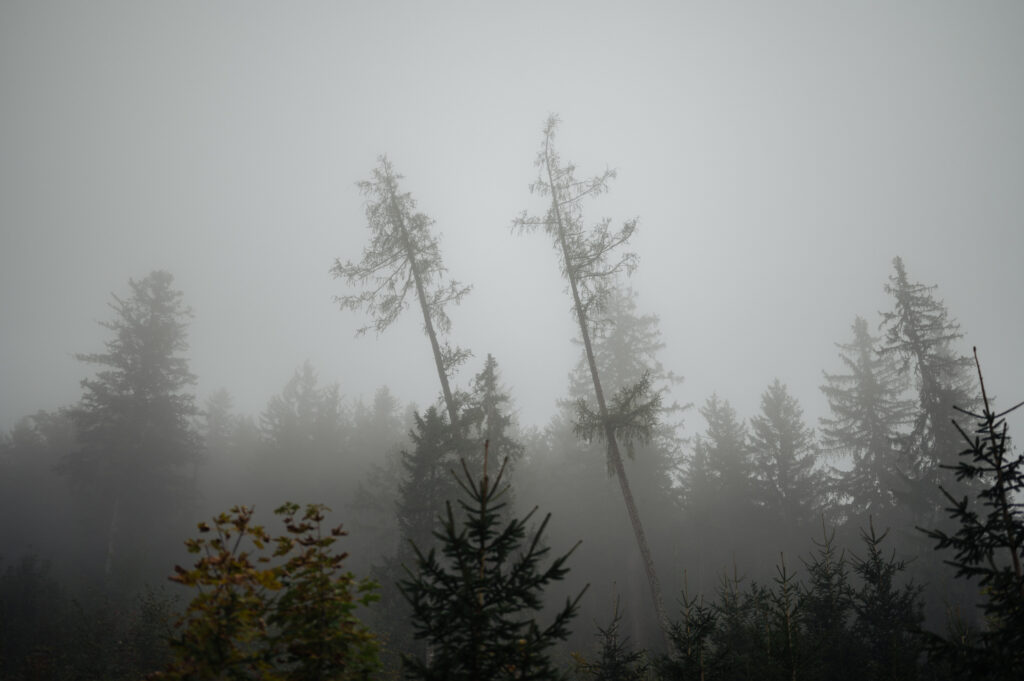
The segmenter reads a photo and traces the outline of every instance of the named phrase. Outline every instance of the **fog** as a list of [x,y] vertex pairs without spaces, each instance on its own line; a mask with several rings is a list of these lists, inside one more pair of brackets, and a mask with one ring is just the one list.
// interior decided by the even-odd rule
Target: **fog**
[[634,245],[642,263],[634,280],[644,312],[660,315],[667,365],[685,378],[677,399],[697,403],[716,390],[748,414],[766,383],[781,377],[816,416],[821,371],[836,366],[834,342],[845,341],[854,314],[875,318],[894,255],[902,255],[916,280],[940,285],[939,293],[1007,390],[1024,379],[1013,353],[1024,327],[1017,296],[1021,286],[1024,81],[1020,77],[1022,9],[1009,3],[980,10],[952,2],[900,8],[882,4],[780,4],[726,8],[713,3],[661,4],[526,3],[485,8],[472,3],[308,3],[299,8],[270,3],[10,3],[2,7],[0,205],[3,330],[0,339],[0,422],[8,427],[23,414],[76,401],[87,370],[72,354],[100,349],[108,295],[156,268],[170,270],[194,311],[190,354],[201,397],[225,386],[243,411],[257,412],[305,358],[349,395],[369,394],[384,383],[404,399],[428,404],[437,388],[415,313],[380,338],[352,338],[365,320],[333,304],[346,286],[327,275],[334,258],[358,258],[367,234],[356,182],[367,177],[379,154],[388,154],[423,211],[435,219],[450,276],[474,286],[473,294],[453,312],[453,340],[478,354],[499,357],[525,424],[543,424],[576,357],[572,323],[553,251],[543,240],[509,234],[511,218],[538,203],[527,191],[542,124],[549,111],[562,116],[561,148],[586,173],[615,167],[620,174],[610,193],[590,209],[592,217],[641,218]]
[[[448,276],[474,288],[460,306],[450,308],[451,342],[475,353],[453,382],[464,389],[489,353],[496,357],[523,431],[550,423],[581,354],[556,251],[542,234],[515,235],[509,227],[520,212],[542,213],[545,199],[529,192],[545,119],[560,115],[559,150],[585,176],[616,169],[611,189],[586,207],[588,221],[640,219],[631,245],[640,262],[631,280],[640,313],[659,316],[664,367],[685,379],[671,388],[672,400],[700,407],[714,392],[731,403],[742,420],[757,414],[764,389],[778,378],[800,402],[809,427],[827,414],[822,373],[842,370],[835,343],[847,343],[857,314],[877,333],[894,256],[902,256],[912,281],[930,284],[961,327],[960,353],[977,345],[990,390],[1008,403],[1024,399],[1024,366],[1021,362],[1024,217],[1024,6],[1018,3],[754,2],[514,2],[46,2],[11,0],[0,4],[0,399],[0,429],[7,431],[24,416],[75,404],[94,369],[74,356],[104,350],[112,295],[126,296],[128,280],[167,269],[194,313],[187,338],[198,404],[226,388],[238,413],[257,417],[307,359],[323,385],[336,382],[348,407],[386,385],[399,402],[424,409],[438,401],[437,373],[415,304],[384,334],[355,335],[370,317],[340,308],[335,297],[358,292],[328,272],[336,259],[358,261],[370,235],[357,182],[368,179],[382,154],[390,158],[422,212],[434,219]],[[683,413],[684,452],[706,425],[695,408]]]

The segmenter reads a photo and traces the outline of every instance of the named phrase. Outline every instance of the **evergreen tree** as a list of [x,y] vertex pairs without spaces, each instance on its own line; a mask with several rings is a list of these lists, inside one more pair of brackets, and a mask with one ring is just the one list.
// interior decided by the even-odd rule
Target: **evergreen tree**
[[523,456],[524,446],[516,440],[512,433],[513,428],[512,401],[500,379],[500,372],[497,361],[492,355],[488,354],[482,369],[473,379],[470,393],[465,400],[467,404],[463,412],[462,418],[478,435],[477,447],[482,448],[485,441],[489,443],[489,450],[498,461],[507,458],[513,463]]
[[712,676],[713,652],[711,642],[717,623],[717,614],[714,608],[705,605],[701,596],[690,594],[684,578],[684,586],[679,603],[682,609],[681,618],[672,623],[672,635],[674,646],[672,653],[660,659],[657,665],[661,678],[665,681],[696,681]]
[[888,530],[878,535],[871,521],[868,530],[860,530],[866,553],[863,558],[854,556],[853,571],[863,582],[853,595],[853,609],[855,614],[853,634],[860,649],[858,654],[862,667],[860,679],[917,679],[918,661],[923,649],[919,633],[923,617],[920,599],[922,589],[912,583],[898,584],[899,578],[906,569],[906,562],[895,558],[895,552],[888,558],[883,557],[882,544],[888,534]]
[[334,457],[340,452],[346,428],[338,385],[319,387],[316,372],[307,360],[287,383],[281,393],[272,397],[260,418],[261,429],[266,440],[276,455],[315,461]]
[[[368,198],[365,211],[372,237],[359,263],[336,261],[330,272],[337,278],[344,278],[349,285],[371,283],[362,293],[336,298],[343,309],[364,309],[373,316],[373,326],[378,334],[387,329],[408,305],[408,299],[414,295],[422,312],[425,332],[429,340],[450,421],[453,425],[458,423],[457,405],[450,384],[451,371],[470,355],[467,351],[450,347],[443,339],[452,326],[445,307],[450,303],[458,304],[471,288],[454,281],[444,281],[445,271],[437,237],[429,231],[434,221],[423,213],[416,212],[416,203],[410,194],[401,192],[398,185],[403,176],[396,173],[387,157],[381,157],[371,180],[359,182],[360,191]],[[364,327],[361,334],[371,327]]]
[[855,680],[859,678],[856,649],[852,642],[850,625],[853,609],[853,591],[849,581],[848,562],[844,552],[835,546],[835,530],[828,531],[822,521],[822,540],[815,543],[816,549],[810,557],[803,561],[808,576],[801,600],[802,625],[804,629],[808,658],[806,662],[807,677],[831,681]]
[[848,373],[833,374],[825,373],[826,384],[821,388],[828,401],[832,416],[821,419],[821,439],[823,448],[834,455],[846,457],[853,466],[840,474],[837,486],[838,503],[844,508],[844,515],[866,520],[868,516],[888,517],[896,504],[892,489],[900,487],[898,465],[902,443],[901,429],[911,421],[912,406],[903,396],[906,381],[898,373],[892,354],[882,354],[877,351],[877,339],[869,335],[867,321],[857,316],[853,325],[853,339],[849,344],[839,344],[841,359]]
[[[346,477],[344,454],[346,437],[349,427],[337,384],[320,387],[317,374],[308,360],[297,370],[278,395],[272,396],[260,418],[260,427],[263,443],[257,478],[265,487],[270,482],[274,491],[267,490],[267,500],[284,497],[325,499],[334,498]],[[314,476],[309,476],[309,471],[316,471]]]
[[403,479],[399,489],[397,516],[401,539],[399,555],[411,542],[425,548],[430,547],[436,519],[442,514],[446,500],[454,498],[458,489],[451,473],[459,457],[459,443],[453,440],[452,433],[447,422],[436,407],[429,407],[423,415],[415,414],[415,429],[409,433],[414,446],[412,451],[402,451]]
[[649,379],[620,388],[611,400],[606,399],[593,343],[594,321],[598,319],[616,285],[618,275],[631,273],[636,268],[637,254],[620,250],[636,229],[637,220],[629,220],[618,230],[610,230],[611,219],[604,219],[591,229],[585,228],[582,209],[583,199],[605,192],[615,173],[611,171],[587,180],[576,180],[574,164],[563,164],[553,144],[559,118],[550,115],[544,130],[544,142],[534,164],[539,168],[538,178],[531,186],[531,191],[551,200],[544,216],[530,218],[525,211],[514,221],[513,228],[523,232],[542,228],[552,239],[554,247],[560,255],[562,276],[566,279],[573,303],[572,309],[579,327],[597,404],[596,410],[580,403],[578,429],[582,436],[596,435],[606,443],[608,462],[618,481],[642,559],[650,588],[653,606],[668,644],[668,622],[662,601],[660,585],[644,530],[625,471],[619,445],[620,437],[628,447],[633,441],[646,442],[650,440],[660,405],[660,395],[651,391]]
[[1012,451],[1005,417],[1024,403],[1019,404],[1001,413],[995,413],[988,397],[979,364],[978,373],[982,396],[982,413],[964,412],[977,423],[972,434],[957,426],[966,445],[954,470],[957,480],[974,480],[980,489],[973,500],[968,497],[957,498],[942,488],[950,505],[947,510],[959,526],[954,533],[938,529],[926,530],[928,536],[937,542],[936,549],[950,549],[956,553],[950,562],[957,570],[957,576],[977,581],[985,595],[983,610],[987,624],[974,641],[951,641],[940,646],[939,651],[958,660],[974,678],[1016,679],[1024,665],[1024,516],[1021,495],[1024,490],[1024,455]]
[[612,619],[607,627],[597,627],[599,644],[596,657],[593,662],[589,662],[581,656],[576,656],[576,677],[598,681],[643,681],[647,676],[648,665],[645,660],[643,651],[633,649],[628,638],[622,634],[622,616],[620,612],[618,599],[616,599]]
[[191,422],[198,412],[190,389],[195,380],[182,353],[187,349],[186,328],[191,312],[183,303],[182,293],[174,289],[171,274],[157,270],[140,281],[129,280],[130,298],[113,297],[114,320],[100,324],[114,333],[104,352],[78,355],[79,360],[102,367],[95,377],[82,380],[84,391],[80,404],[70,412],[77,429],[78,449],[68,456],[61,467],[85,499],[87,511],[105,526],[105,574],[111,576],[120,557],[129,550],[140,560],[167,529],[167,522],[194,502],[194,482],[190,470],[200,453],[201,441]]
[[435,549],[425,552],[415,545],[416,569],[399,586],[412,608],[416,636],[430,643],[429,659],[405,658],[408,677],[449,681],[489,679],[553,679],[561,677],[547,653],[553,645],[569,636],[569,626],[583,592],[565,603],[546,627],[538,624],[537,613],[541,610],[543,589],[567,575],[566,561],[573,551],[542,565],[550,549],[542,544],[542,538],[551,514],[547,515],[527,542],[527,529],[534,512],[501,523],[502,496],[509,488],[503,484],[504,464],[492,482],[484,466],[483,478],[476,481],[463,461],[462,474],[457,480],[465,496],[457,501],[461,511],[457,520],[451,502],[447,502],[442,527],[434,534],[441,547],[441,557]]
[[761,491],[761,500],[767,510],[776,515],[787,529],[800,525],[808,526],[824,503],[820,492],[823,485],[823,475],[816,469],[817,451],[813,431],[804,425],[801,409],[796,399],[790,395],[784,385],[776,379],[761,396],[761,414],[751,419],[750,441]]
[[975,407],[970,359],[957,353],[953,344],[962,337],[957,323],[951,319],[944,304],[933,295],[936,287],[910,282],[901,257],[893,260],[895,271],[885,289],[893,297],[893,309],[883,314],[884,345],[882,352],[897,359],[903,373],[913,376],[917,391],[917,415],[905,446],[904,463],[904,504],[912,504],[919,521],[937,519],[943,501],[936,491],[940,478],[940,465],[953,463],[952,458],[959,446],[959,436],[951,421],[954,415],[953,404],[969,410]]
[[232,413],[233,401],[229,392],[225,389],[220,389],[213,393],[207,400],[203,411],[204,425],[202,433],[206,454],[226,452],[229,447],[232,435],[236,425],[236,420]]
[[697,436],[682,484],[682,493],[685,512],[685,535],[696,539],[701,549],[692,559],[696,569],[689,574],[694,578],[697,592],[710,591],[722,569],[737,562],[747,566],[758,560],[764,540],[764,513],[757,507],[754,466],[746,427],[728,401],[713,394],[700,410],[707,424],[705,432]]
[[[711,495],[733,501],[753,499],[754,465],[746,427],[727,400],[722,400],[714,393],[700,410],[707,423],[707,428],[696,449],[700,454],[700,461],[707,471],[703,475],[709,478]],[[699,490],[693,489],[694,494]]]

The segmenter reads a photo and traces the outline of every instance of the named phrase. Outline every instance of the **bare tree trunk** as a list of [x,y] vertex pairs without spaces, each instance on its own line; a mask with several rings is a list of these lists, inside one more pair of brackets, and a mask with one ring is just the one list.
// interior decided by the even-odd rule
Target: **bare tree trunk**
[[104,565],[104,574],[108,581],[111,576],[115,552],[115,539],[118,529],[120,497],[115,496],[111,517],[108,527],[107,550]]
[[458,421],[457,411],[440,348],[421,276],[403,218],[395,197],[392,192],[391,197],[391,206],[392,218],[400,232],[403,246],[409,261],[424,319],[424,324],[426,332],[430,341],[446,407],[450,418],[450,423],[454,428]]
[[552,209],[557,224],[559,241],[582,338],[608,447],[608,457],[617,478],[645,569],[655,610],[667,647],[671,650],[671,640],[669,636],[669,623],[664,608],[660,586],[643,527],[628,481],[614,430],[610,420],[588,327],[587,319],[565,235],[565,230],[546,140],[545,145],[546,168],[552,195]]

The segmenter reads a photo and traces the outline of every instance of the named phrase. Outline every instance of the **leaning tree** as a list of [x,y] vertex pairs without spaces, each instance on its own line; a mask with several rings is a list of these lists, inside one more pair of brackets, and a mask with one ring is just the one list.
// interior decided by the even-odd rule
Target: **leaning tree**
[[595,177],[581,180],[576,178],[574,164],[563,163],[555,148],[554,141],[559,119],[552,114],[544,127],[544,140],[535,162],[539,170],[538,178],[531,186],[531,191],[550,200],[545,214],[531,217],[525,211],[513,221],[513,230],[530,233],[541,227],[551,238],[561,261],[561,271],[572,299],[597,404],[596,412],[582,400],[579,405],[576,433],[585,438],[596,436],[606,442],[609,469],[617,477],[645,568],[656,613],[663,630],[667,632],[667,622],[658,579],[643,527],[625,471],[619,445],[620,440],[631,450],[634,441],[648,442],[655,430],[661,395],[651,388],[650,376],[645,374],[636,384],[624,386],[609,399],[604,392],[593,340],[602,312],[617,286],[619,275],[632,273],[638,263],[636,254],[622,249],[636,229],[637,219],[628,220],[618,229],[612,228],[610,219],[603,219],[590,229],[584,224],[583,201],[606,191],[616,172],[609,170]]
[[365,286],[360,293],[336,297],[342,308],[354,310],[365,309],[373,318],[373,324],[359,330],[360,335],[373,327],[378,334],[387,329],[409,305],[409,299],[414,297],[423,313],[424,331],[430,342],[446,408],[453,426],[458,423],[458,410],[450,385],[450,372],[469,356],[468,352],[444,342],[442,337],[451,330],[451,322],[446,312],[448,303],[458,304],[471,288],[446,279],[438,239],[430,230],[435,221],[416,209],[416,203],[411,194],[400,192],[399,182],[404,176],[397,174],[387,157],[381,157],[371,179],[359,183],[359,189],[367,199],[365,211],[372,237],[359,263],[337,259],[330,272],[337,278],[344,278],[348,284]]

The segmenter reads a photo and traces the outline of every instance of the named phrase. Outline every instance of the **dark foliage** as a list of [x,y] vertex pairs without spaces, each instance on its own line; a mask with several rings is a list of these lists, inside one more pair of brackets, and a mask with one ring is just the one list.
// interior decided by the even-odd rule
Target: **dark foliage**
[[954,471],[957,481],[972,481],[978,491],[972,498],[966,495],[958,498],[942,488],[950,504],[949,515],[959,525],[954,533],[932,528],[925,531],[936,543],[936,549],[953,551],[953,558],[947,561],[957,569],[957,575],[976,582],[986,596],[982,606],[987,626],[974,637],[937,643],[938,651],[979,678],[1005,679],[1018,678],[1024,663],[1024,520],[1022,513],[1021,495],[1024,490],[1024,456],[1012,451],[1005,417],[1024,403],[998,413],[993,409],[978,364],[978,375],[982,393],[982,413],[960,410],[976,422],[973,434],[956,425],[967,446],[956,465],[947,467]]
[[458,500],[459,520],[448,501],[441,529],[434,533],[441,549],[423,552],[416,546],[416,566],[399,586],[412,608],[416,636],[429,644],[427,658],[405,657],[407,677],[441,681],[492,679],[552,679],[561,676],[549,656],[550,647],[569,636],[569,623],[575,615],[582,592],[557,612],[546,627],[537,623],[544,589],[567,575],[566,562],[573,550],[542,566],[549,550],[541,541],[550,513],[527,541],[527,527],[534,513],[501,523],[502,497],[508,487],[502,485],[504,465],[492,482],[486,471],[477,481],[463,462],[462,475],[457,479],[464,496]]

